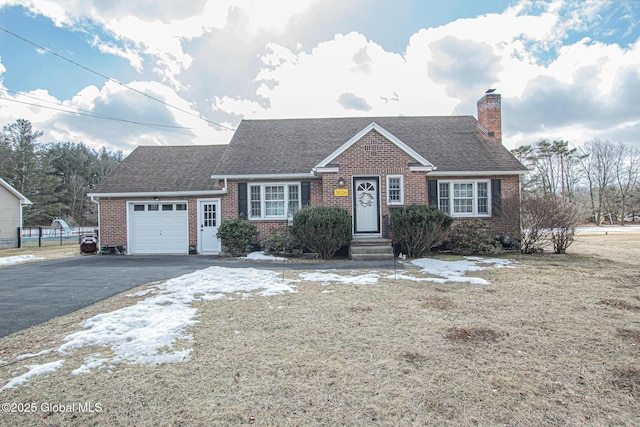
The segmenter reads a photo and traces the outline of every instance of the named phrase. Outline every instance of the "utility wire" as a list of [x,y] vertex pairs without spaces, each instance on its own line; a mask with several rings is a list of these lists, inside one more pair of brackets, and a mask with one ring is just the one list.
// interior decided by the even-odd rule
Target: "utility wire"
[[17,92],[11,90],[5,89],[7,93],[35,100],[37,101],[55,105],[62,108],[67,108],[71,110],[65,110],[58,108],[47,107],[47,106],[36,104],[29,104],[23,101],[19,101],[8,98],[0,98],[6,100],[19,102],[47,109],[53,109],[59,111],[75,114],[86,113],[80,115],[85,115],[93,117],[106,119],[110,120],[143,125],[160,128],[178,129],[187,130],[192,130],[193,128],[178,126],[158,124],[156,123],[141,122],[124,119],[90,111],[78,108],[79,107],[65,105],[61,103],[51,101]]
[[61,59],[79,67],[87,71],[135,92],[139,94],[177,110],[219,127],[226,130],[236,131],[235,129],[207,119],[198,114],[193,113],[171,104],[163,100],[143,92],[118,81],[115,79],[105,75],[81,64],[65,57],[55,52],[0,26],[0,30],[10,35],[49,53]]
[[[134,124],[147,126],[161,130],[184,135],[190,136],[194,135],[191,133],[182,132],[171,128],[176,128],[174,127],[154,124],[120,119],[98,114],[89,113],[85,113],[78,111],[72,111],[61,108],[52,107],[18,100],[0,96],[0,99],[21,104],[47,109],[68,113],[77,115],[90,117],[99,119],[116,121]],[[187,127],[182,129],[188,129]]]

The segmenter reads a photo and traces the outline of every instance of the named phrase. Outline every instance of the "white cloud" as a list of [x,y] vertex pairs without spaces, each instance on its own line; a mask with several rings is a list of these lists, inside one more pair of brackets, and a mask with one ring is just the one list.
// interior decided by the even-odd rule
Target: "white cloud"
[[100,26],[118,40],[132,42],[138,51],[131,49],[120,49],[107,45],[101,45],[102,51],[127,58],[137,70],[141,68],[140,54],[154,55],[157,59],[153,70],[164,79],[180,88],[180,82],[175,76],[191,65],[192,59],[190,55],[184,52],[183,42],[200,37],[214,29],[221,29],[227,27],[232,12],[243,17],[243,37],[254,38],[266,31],[278,33],[285,31],[288,23],[291,19],[309,9],[314,5],[328,0],[275,0],[267,2],[260,0],[206,0],[184,2],[148,0],[135,1],[121,0],[103,2],[94,0],[79,2],[75,0],[28,0],[24,1],[4,0],[0,4],[19,5],[26,7],[35,13],[48,17],[59,27],[83,27],[87,21]]
[[137,53],[129,47],[121,48],[112,43],[103,42],[96,36],[94,39],[94,45],[97,46],[100,52],[113,55],[119,57],[123,58],[129,62],[129,64],[139,72],[143,70],[143,60],[142,56]]
[[[242,118],[351,116],[356,115],[425,115],[476,114],[475,102],[489,86],[503,94],[503,121],[505,144],[510,148],[543,137],[572,139],[575,143],[598,136],[631,141],[638,129],[638,97],[640,93],[640,41],[624,46],[586,38],[576,41],[575,34],[601,24],[613,2],[565,0],[544,1],[522,0],[500,13],[492,13],[414,32],[402,53],[390,52],[377,43],[374,34],[347,33],[324,36],[311,46],[301,46],[301,23],[310,22],[311,14],[328,8],[337,13],[357,0],[283,0],[267,2],[254,0],[227,0],[188,2],[179,6],[174,1],[71,1],[29,0],[22,2],[33,11],[49,16],[59,26],[81,26],[88,20],[114,36],[114,42],[98,41],[101,50],[127,59],[136,70],[151,67],[164,84],[135,83],[175,104],[234,125]],[[114,113],[115,106],[131,117],[160,120],[192,128],[195,136],[172,134],[104,125],[99,137],[84,121],[67,119],[53,125],[56,137],[92,139],[123,147],[142,141],[155,144],[225,142],[231,135],[204,124],[200,120],[159,105],[152,109],[145,101],[105,84],[103,88],[84,88],[69,103]],[[14,111],[29,112],[36,126],[60,115],[20,105]],[[8,117],[4,102],[0,106],[0,118]]]
[[636,101],[640,88],[637,84],[640,67],[639,42],[627,47],[584,39],[568,44],[567,35],[596,21],[606,3],[559,1],[544,4],[523,1],[499,14],[490,14],[469,19],[461,19],[439,27],[420,30],[411,37],[403,55],[386,51],[379,45],[359,33],[339,34],[307,51],[295,51],[274,43],[267,44],[260,71],[256,75],[258,98],[217,97],[213,108],[232,114],[247,117],[291,117],[371,115],[425,115],[476,114],[475,102],[486,88],[495,87],[503,94],[505,143],[509,148],[557,133],[556,138],[576,138],[580,142],[601,134],[603,128],[617,135],[637,129]]
[[[431,85],[426,75],[417,81],[411,78],[413,64],[408,64],[401,55],[385,51],[382,47],[356,32],[345,35],[336,35],[333,40],[319,44],[308,53],[304,51],[294,52],[282,46],[274,44],[267,45],[267,53],[262,57],[263,67],[255,78],[259,85],[256,94],[266,100],[267,107],[254,101],[248,102],[227,97],[219,98],[216,103],[217,109],[239,115],[257,117],[304,117],[353,115],[355,111],[347,105],[340,104],[345,98],[345,94],[372,108],[367,113],[384,114],[409,114],[422,113],[429,108],[426,96]],[[403,99],[403,93],[409,102],[396,102],[398,98]]]
[[[85,87],[69,100],[60,101],[46,91],[40,89],[15,95],[3,93],[0,85],[0,94],[7,99],[0,101],[0,123],[11,123],[20,118],[28,118],[35,129],[44,131],[44,135],[40,138],[40,142],[59,141],[78,141],[96,149],[102,146],[115,150],[130,151],[137,145],[224,144],[230,140],[232,132],[217,126],[209,125],[199,117],[200,113],[188,102],[182,98],[172,88],[157,82],[132,82],[126,85],[142,93],[137,93],[119,84],[109,81],[100,88],[93,86]],[[177,108],[170,107],[147,97],[143,94],[159,99]],[[228,128],[233,128],[233,123],[220,123]],[[97,119],[97,115],[105,117]]]

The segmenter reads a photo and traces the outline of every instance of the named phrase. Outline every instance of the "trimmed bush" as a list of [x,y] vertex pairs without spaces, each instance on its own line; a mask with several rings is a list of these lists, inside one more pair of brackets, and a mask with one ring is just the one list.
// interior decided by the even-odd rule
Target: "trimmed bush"
[[258,236],[258,231],[256,226],[248,221],[237,218],[222,221],[218,229],[217,238],[221,240],[223,247],[226,247],[228,253],[232,256],[237,257],[246,254],[248,245],[252,243]]
[[269,233],[260,233],[260,245],[265,254],[272,253],[280,253],[281,251],[290,252],[295,248],[299,248],[299,244],[291,232],[285,224],[284,226],[272,229]]
[[351,218],[346,210],[340,208],[317,206],[313,206],[304,208],[296,213],[293,219],[292,233],[303,246],[308,248],[315,252],[324,260],[331,258],[337,250],[346,245],[351,241]]
[[475,253],[484,254],[494,254],[502,252],[501,243],[497,241],[487,223],[480,219],[474,218],[460,221],[453,225],[450,233],[452,252],[460,254],[471,254]]
[[408,257],[413,258],[418,257],[431,248],[442,244],[453,222],[453,218],[447,214],[441,211],[436,206],[416,205],[410,205],[402,208],[394,209],[391,216],[391,220],[392,230],[395,242],[399,243]]

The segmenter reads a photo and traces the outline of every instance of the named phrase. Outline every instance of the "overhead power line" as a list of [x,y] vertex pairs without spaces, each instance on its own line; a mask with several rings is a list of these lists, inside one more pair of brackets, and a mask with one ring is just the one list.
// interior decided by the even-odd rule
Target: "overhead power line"
[[105,79],[137,93],[162,104],[189,115],[226,130],[236,131],[235,129],[210,120],[203,117],[169,103],[159,98],[153,96],[120,82],[117,80],[92,69],[55,52],[49,49],[23,37],[5,28],[0,27],[0,30],[26,43],[30,44],[59,58]]
[[161,130],[186,135],[193,135],[185,132],[181,132],[176,129],[189,129],[172,126],[161,125],[127,120],[125,119],[120,119],[99,114],[89,113],[85,113],[80,110],[76,111],[72,111],[61,108],[52,107],[18,100],[0,96],[0,99],[21,104],[68,113],[100,119],[116,121],[134,124],[147,126],[160,129]]
[[186,130],[193,130],[187,127],[144,122],[129,120],[98,113],[73,106],[65,105],[59,102],[55,102],[13,91],[6,89],[4,89],[7,93],[35,100],[41,102],[58,106],[56,108],[38,104],[28,103],[24,101],[20,101],[10,98],[0,97],[0,99],[3,99],[42,108],[65,112],[69,113],[116,121],[122,122],[149,126],[158,128],[162,128]]

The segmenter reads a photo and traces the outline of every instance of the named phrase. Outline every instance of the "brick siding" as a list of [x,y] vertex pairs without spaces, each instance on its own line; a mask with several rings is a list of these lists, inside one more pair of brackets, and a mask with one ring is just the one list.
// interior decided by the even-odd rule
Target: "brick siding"
[[[520,198],[520,183],[518,175],[506,175],[494,176],[478,175],[476,176],[468,176],[463,177],[457,176],[437,176],[438,181],[473,180],[501,179],[501,208],[499,212],[492,212],[491,217],[481,217],[482,220],[487,222],[496,235],[506,232],[513,236],[520,236],[520,230],[519,202]],[[468,218],[456,218],[456,221],[464,221]]]
[[[343,208],[353,216],[353,177],[368,176],[379,177],[382,232],[385,233],[385,222],[394,206],[387,203],[387,175],[403,175],[404,205],[419,204],[428,204],[428,172],[414,172],[409,169],[409,163],[416,161],[393,143],[373,129],[336,158],[335,163],[339,164],[339,173],[325,173],[321,179],[280,180],[228,181],[228,191],[227,195],[178,197],[159,198],[158,202],[167,201],[186,201],[188,205],[189,235],[189,244],[196,245],[198,228],[197,219],[197,198],[220,198],[221,220],[238,218],[238,182],[248,183],[310,181],[311,205],[317,206],[322,205]],[[501,178],[502,212],[493,212],[491,218],[483,219],[489,222],[497,234],[506,231],[519,236],[519,210],[512,203],[519,201],[520,193],[519,175],[508,176],[483,176],[455,177],[437,176],[438,180],[463,180]],[[126,245],[127,240],[126,207],[128,201],[151,201],[148,197],[141,198],[100,198],[101,234],[101,246]],[[250,220],[255,224],[262,235],[272,232],[281,228],[285,221],[263,220]],[[334,196],[334,190],[340,188],[338,184],[338,179],[343,177],[349,196]]]

